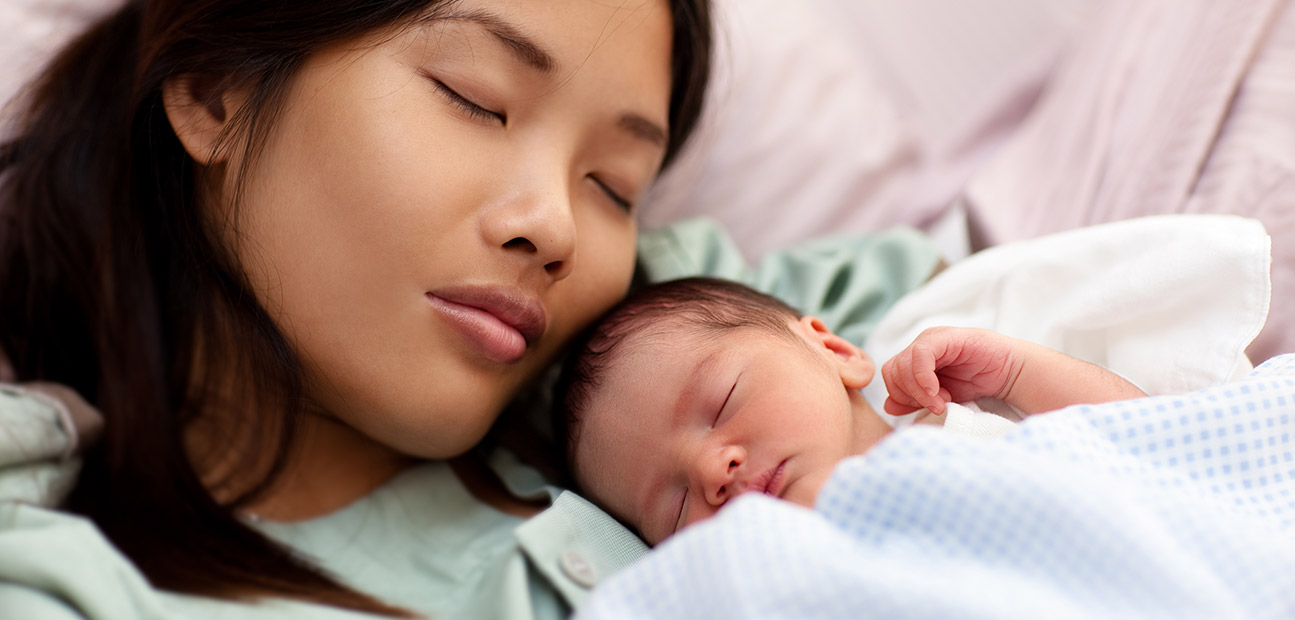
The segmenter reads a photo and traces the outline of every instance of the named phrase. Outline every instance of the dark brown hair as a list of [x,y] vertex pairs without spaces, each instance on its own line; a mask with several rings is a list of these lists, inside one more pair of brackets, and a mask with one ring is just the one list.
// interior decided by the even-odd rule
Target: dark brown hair
[[695,328],[706,334],[716,334],[742,328],[755,329],[797,341],[787,321],[799,319],[800,313],[785,302],[738,282],[708,277],[692,277],[645,286],[634,291],[609,311],[574,343],[555,390],[552,418],[555,439],[561,452],[567,472],[576,472],[572,459],[579,430],[579,422],[589,405],[593,393],[599,386],[629,336],[645,337],[682,328]]
[[[90,517],[158,588],[219,597],[284,596],[399,616],[401,612],[343,586],[294,553],[243,524],[232,513],[269,487],[283,467],[303,400],[300,360],[252,293],[241,269],[199,215],[194,163],[179,142],[164,113],[161,92],[165,81],[186,74],[205,76],[250,93],[235,133],[247,136],[247,156],[253,157],[274,123],[288,85],[305,59],[322,47],[420,19],[434,19],[455,3],[451,0],[313,0],[309,2],[249,0],[131,0],[65,47],[25,95],[17,136],[0,149],[0,349],[8,353],[20,381],[56,381],[73,387],[105,415],[104,439],[88,453],[68,507]],[[263,474],[259,485],[218,503],[191,464],[182,441],[186,425],[222,404],[223,393],[206,381],[212,367],[235,370],[250,382],[237,389],[280,407],[284,415],[246,421],[256,444],[249,454],[274,453],[277,460],[267,465],[246,460],[244,469]],[[711,31],[707,0],[670,0],[675,30],[668,161],[678,152],[698,119],[709,72]],[[228,351],[209,346],[220,341],[238,343]]]

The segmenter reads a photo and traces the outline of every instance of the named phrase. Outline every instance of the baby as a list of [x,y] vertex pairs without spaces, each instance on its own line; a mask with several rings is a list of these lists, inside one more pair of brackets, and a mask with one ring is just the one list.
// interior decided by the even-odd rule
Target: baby
[[[729,500],[745,492],[763,493],[810,507],[839,460],[866,452],[893,429],[858,392],[874,378],[875,364],[858,346],[832,333],[819,318],[801,315],[781,301],[737,283],[705,278],[691,278],[645,287],[614,308],[578,346],[559,383],[555,426],[565,440],[568,466],[582,492],[654,545],[688,525],[711,516]],[[945,404],[987,397],[1001,399],[1027,415],[1081,403],[1095,403],[1140,397],[1146,394],[1114,373],[1039,345],[984,330],[941,327],[927,330],[880,370],[889,392],[884,411],[895,416],[927,408],[927,421],[963,428],[978,426],[974,416],[993,416]]]

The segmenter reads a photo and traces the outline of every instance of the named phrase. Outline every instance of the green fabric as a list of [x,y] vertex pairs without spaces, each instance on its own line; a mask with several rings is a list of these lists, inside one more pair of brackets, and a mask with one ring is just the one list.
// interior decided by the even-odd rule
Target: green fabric
[[13,386],[0,385],[0,410],[11,412],[0,425],[0,498],[47,506],[56,504],[70,491],[79,469],[79,459],[70,456],[68,448],[73,444],[72,437],[63,429],[68,422],[61,411],[46,398]]
[[702,274],[739,281],[777,297],[806,314],[818,315],[833,332],[861,345],[886,311],[901,297],[926,282],[941,259],[938,252],[927,236],[911,228],[898,227],[868,235],[826,237],[768,255],[752,267],[718,223],[706,217],[684,221],[662,230],[644,232],[639,239],[639,265],[643,276],[651,283]]
[[611,574],[635,561],[649,550],[644,542],[628,530],[583,498],[570,491],[564,491],[559,495],[550,509],[530,520],[517,529],[517,537],[527,551],[536,568],[558,588],[565,598],[577,606],[583,603],[590,590],[588,584],[573,580],[565,563],[570,553],[590,567],[591,578],[598,579]]
[[[577,551],[603,576],[639,557],[646,550],[640,541],[605,514],[572,493],[562,493],[550,508],[529,522],[494,510],[474,500],[444,463],[429,462],[407,470],[369,496],[327,516],[290,524],[251,521],[251,525],[298,550],[350,585],[393,604],[436,617],[557,619],[567,616],[571,607],[562,597],[579,604],[587,594],[588,586],[572,581],[561,568],[562,554]],[[237,603],[157,592],[85,518],[7,500],[0,503],[0,581],[28,587],[0,586],[0,600],[8,618],[65,618],[72,609],[90,618],[116,619],[153,618],[358,618],[370,616],[291,601],[270,601],[260,604]],[[0,421],[8,421],[8,410],[0,409]]]
[[0,582],[25,585],[48,596],[22,600],[22,595],[13,591],[0,595],[0,599],[10,599],[3,608],[8,618],[63,618],[73,609],[89,618],[159,620],[169,617],[155,593],[131,563],[115,551],[92,523],[85,519],[64,513],[14,502],[0,503]]
[[[0,467],[43,461],[58,461],[65,453],[65,447],[70,443],[70,438],[62,429],[64,423],[57,409],[47,400],[37,397],[30,392],[13,386],[0,385],[0,407],[14,411],[15,415],[7,420],[0,435]],[[49,432],[53,428],[56,432]]]
[[[490,463],[509,487],[521,495],[554,497],[551,508],[527,521],[498,512],[475,501],[444,463],[429,462],[410,469],[366,497],[332,514],[293,524],[251,523],[267,534],[294,547],[345,582],[386,601],[439,618],[561,618],[584,599],[590,583],[611,574],[647,552],[640,541],[610,517],[576,495],[546,486],[536,473],[503,454]],[[3,617],[29,620],[190,618],[352,620],[371,616],[292,601],[274,600],[251,604],[206,599],[155,591],[126,558],[118,554],[90,521],[52,509],[64,496],[78,463],[65,454],[75,443],[55,407],[33,395],[0,387],[0,609]],[[872,236],[823,240],[771,256],[752,268],[715,223],[695,220],[641,236],[640,259],[644,274],[652,281],[692,275],[711,275],[744,281],[779,296],[805,312],[818,315],[841,334],[860,343],[895,299],[924,282],[938,260],[935,250],[919,233],[900,229]],[[582,579],[572,568],[572,559],[585,568]]]

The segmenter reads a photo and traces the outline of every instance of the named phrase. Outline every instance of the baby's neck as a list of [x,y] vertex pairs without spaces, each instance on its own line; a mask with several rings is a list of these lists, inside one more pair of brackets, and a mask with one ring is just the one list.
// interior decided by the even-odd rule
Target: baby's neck
[[893,427],[864,399],[861,393],[853,392],[852,397],[855,413],[855,444],[853,454],[864,454],[893,431]]

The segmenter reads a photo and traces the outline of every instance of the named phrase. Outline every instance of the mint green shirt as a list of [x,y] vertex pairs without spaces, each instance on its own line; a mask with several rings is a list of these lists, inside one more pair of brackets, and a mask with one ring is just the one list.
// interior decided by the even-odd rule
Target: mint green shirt
[[[501,513],[473,499],[444,462],[428,462],[409,469],[369,495],[334,513],[295,523],[251,522],[253,526],[311,558],[343,582],[385,601],[436,618],[562,618],[582,603],[592,585],[646,553],[643,543],[613,519],[578,496],[545,484],[537,473],[501,452],[490,463],[513,492],[525,497],[548,496],[551,507],[529,520]],[[15,387],[0,385],[0,618],[34,620],[82,618],[105,619],[372,619],[370,615],[288,600],[253,603],[222,601],[155,590],[88,520],[55,509],[72,486],[78,467],[75,432],[58,404]],[[901,228],[873,235],[824,239],[772,255],[752,267],[722,231],[709,220],[693,220],[641,235],[639,246],[641,275],[651,282],[698,274],[737,279],[783,298],[801,311],[819,316],[838,333],[860,344],[884,312],[901,296],[925,282],[939,260],[935,250],[921,233]]]

